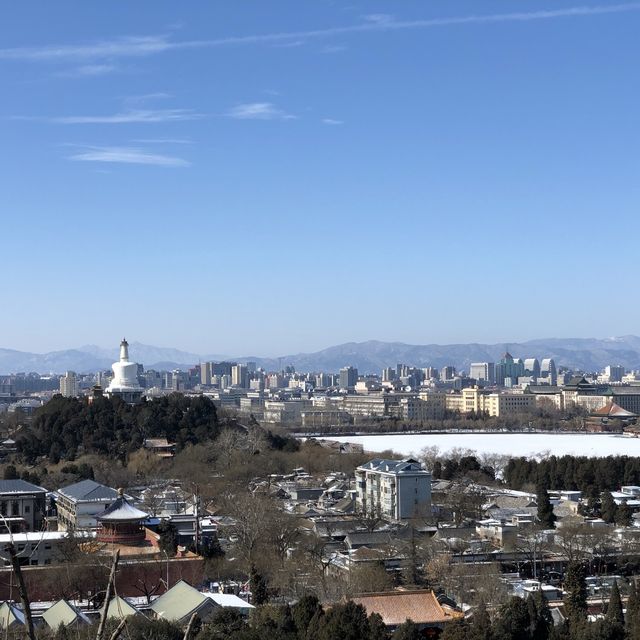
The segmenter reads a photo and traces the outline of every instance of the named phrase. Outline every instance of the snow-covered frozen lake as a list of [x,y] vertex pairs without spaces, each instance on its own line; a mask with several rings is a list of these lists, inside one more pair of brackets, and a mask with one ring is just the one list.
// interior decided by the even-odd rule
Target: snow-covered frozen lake
[[595,457],[611,455],[621,455],[640,456],[640,438],[628,437],[612,434],[498,433],[460,433],[374,435],[335,437],[327,437],[326,439],[363,444],[366,451],[377,452],[392,450],[396,453],[405,456],[418,453],[426,447],[438,447],[441,456],[454,449],[467,449],[482,454],[499,454],[513,457],[569,454]]

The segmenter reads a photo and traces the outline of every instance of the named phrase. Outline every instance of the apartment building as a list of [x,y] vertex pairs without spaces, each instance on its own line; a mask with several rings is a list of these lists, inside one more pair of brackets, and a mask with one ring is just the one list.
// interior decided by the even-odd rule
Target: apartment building
[[398,460],[375,459],[359,467],[355,470],[357,495],[356,502],[359,509],[366,513],[377,514],[386,519],[399,521],[419,517],[427,517],[431,515],[431,474],[417,461],[412,459]]

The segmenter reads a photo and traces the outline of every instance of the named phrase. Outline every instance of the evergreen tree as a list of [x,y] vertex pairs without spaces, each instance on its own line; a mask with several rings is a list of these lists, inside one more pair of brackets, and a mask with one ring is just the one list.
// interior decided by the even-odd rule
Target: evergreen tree
[[602,493],[601,510],[601,516],[604,521],[608,523],[614,523],[616,518],[617,506],[610,492],[606,491]]
[[632,522],[632,517],[633,513],[631,509],[627,503],[623,502],[622,504],[618,506],[616,510],[615,521],[617,525],[626,527],[631,526]]
[[4,468],[4,472],[3,476],[5,480],[9,480],[18,479],[19,477],[15,466],[11,464],[9,464]]
[[624,634],[624,625],[625,621],[623,611],[622,603],[618,586],[616,580],[614,580],[606,613],[605,620],[611,630],[622,638]]
[[392,636],[392,640],[421,640],[422,637],[418,626],[411,620],[409,619],[397,627]]
[[259,573],[254,565],[252,565],[250,571],[250,585],[252,596],[252,603],[256,606],[266,604],[268,601],[268,593],[266,580],[263,575]]
[[[370,627],[366,612],[363,606],[350,601],[345,603],[332,606],[325,614],[318,619],[319,623],[314,631],[314,635],[306,635],[311,640],[369,640]],[[310,631],[315,626],[311,624]]]
[[565,616],[569,621],[570,625],[574,625],[576,621],[586,619],[587,607],[587,591],[585,571],[584,566],[576,560],[569,563],[565,577],[564,588],[566,592],[565,601]]
[[526,601],[521,598],[513,595],[507,602],[500,607],[498,618],[494,622],[493,629],[493,633],[495,640],[521,640],[529,638],[530,619],[528,606]]
[[369,623],[370,631],[369,640],[388,640],[388,633],[386,627],[382,618],[379,614],[374,613],[369,616]]
[[457,620],[448,624],[441,635],[439,640],[468,640],[469,636],[469,627],[464,620]]
[[632,581],[631,588],[627,604],[626,623],[626,637],[630,640],[640,640],[640,598],[635,581]]
[[531,640],[547,640],[551,629],[553,625],[551,614],[547,601],[542,590],[538,590],[534,595],[530,595],[527,600],[530,622],[530,634]]
[[159,539],[158,543],[161,550],[163,552],[170,556],[174,556],[177,550],[178,542],[178,537],[176,528],[169,520],[163,520],[159,525],[157,531],[159,535]]
[[540,481],[536,487],[537,515],[542,527],[547,528],[554,528],[555,526],[556,517],[553,510],[553,506],[550,501],[547,488],[546,483]]
[[492,625],[485,603],[482,600],[477,607],[472,619],[472,623],[469,629],[468,634],[469,640],[493,640]]
[[305,595],[292,607],[292,616],[297,630],[298,636],[301,640],[305,638],[311,622],[314,617],[322,614],[322,607],[319,602],[318,598],[314,595]]

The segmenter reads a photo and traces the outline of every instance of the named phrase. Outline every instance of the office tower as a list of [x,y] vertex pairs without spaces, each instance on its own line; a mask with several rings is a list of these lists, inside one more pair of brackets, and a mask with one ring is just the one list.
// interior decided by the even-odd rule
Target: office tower
[[237,364],[233,366],[231,372],[232,385],[237,387],[244,388],[248,388],[248,373],[247,366],[243,364]]
[[73,397],[77,396],[78,391],[77,378],[76,373],[72,371],[67,371],[64,375],[60,377],[59,385],[60,383],[60,394],[66,397]]
[[470,377],[478,381],[482,381],[491,384],[495,383],[495,363],[491,362],[483,362],[479,363],[471,363],[470,368]]
[[351,367],[342,367],[339,372],[340,378],[339,376],[340,387],[344,389],[354,389],[358,379],[358,372],[357,368]]

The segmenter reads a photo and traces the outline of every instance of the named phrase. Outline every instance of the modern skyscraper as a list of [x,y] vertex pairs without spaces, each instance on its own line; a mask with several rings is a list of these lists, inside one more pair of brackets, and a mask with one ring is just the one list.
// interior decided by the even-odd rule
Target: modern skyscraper
[[60,379],[60,394],[66,397],[73,397],[77,396],[78,392],[77,377],[75,372],[71,371],[67,371]]
[[472,363],[470,366],[470,377],[478,381],[482,381],[491,384],[495,383],[495,363],[491,362],[483,362],[479,363]]
[[354,389],[358,379],[358,372],[357,368],[351,367],[344,367],[340,369],[340,387],[344,389]]

